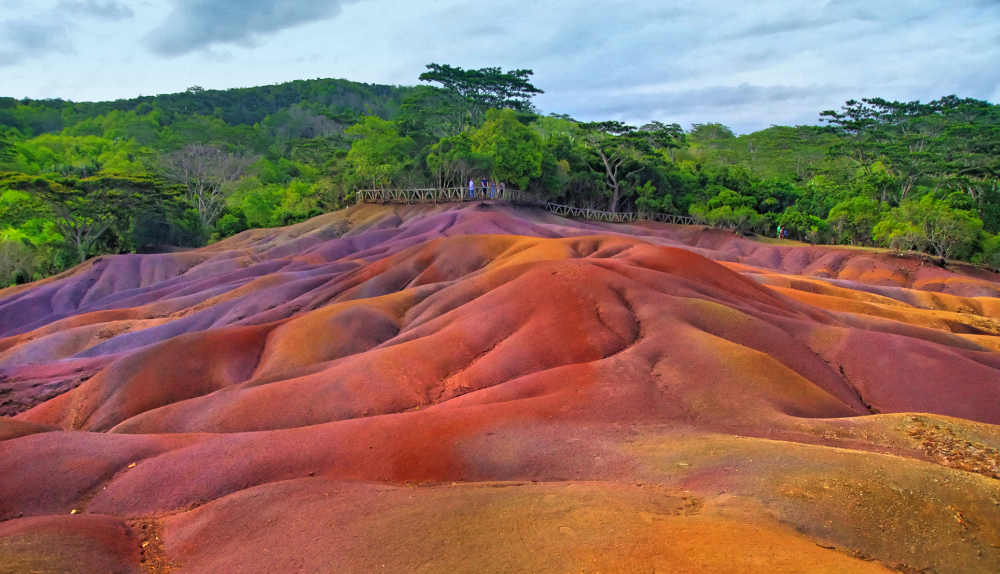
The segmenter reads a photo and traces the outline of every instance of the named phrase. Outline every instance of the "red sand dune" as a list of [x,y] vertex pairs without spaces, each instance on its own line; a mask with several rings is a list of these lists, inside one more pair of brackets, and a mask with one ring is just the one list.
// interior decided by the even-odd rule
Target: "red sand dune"
[[537,210],[495,206],[361,206],[286,228],[250,231],[201,250],[177,254],[99,257],[57,278],[0,292],[0,570],[0,572],[784,572],[1000,572],[1000,285],[992,274],[961,266],[946,269],[885,252],[757,242],[715,230],[648,223],[630,226],[569,221]]

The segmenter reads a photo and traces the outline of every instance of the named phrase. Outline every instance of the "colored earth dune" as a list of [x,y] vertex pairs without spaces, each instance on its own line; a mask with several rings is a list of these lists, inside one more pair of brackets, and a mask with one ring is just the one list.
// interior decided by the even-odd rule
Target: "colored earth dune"
[[358,206],[282,229],[253,230],[200,250],[169,254],[106,256],[44,281],[0,293],[0,572],[235,573],[411,572],[442,573],[999,572],[1000,549],[1000,283],[993,274],[968,267],[943,267],[887,252],[746,239],[720,230],[649,223],[615,225],[566,220],[532,209],[481,204],[458,206]]

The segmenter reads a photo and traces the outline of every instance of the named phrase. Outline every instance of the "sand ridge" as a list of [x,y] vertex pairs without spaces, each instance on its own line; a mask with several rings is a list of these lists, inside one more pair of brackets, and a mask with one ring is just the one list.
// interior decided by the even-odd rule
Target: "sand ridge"
[[538,210],[485,205],[464,206],[360,206],[279,230],[253,230],[198,251],[154,256],[106,257],[29,289],[9,289],[0,303],[0,400],[13,418],[0,418],[0,554],[35,568],[55,568],[77,555],[126,571],[242,572],[346,572],[391,571],[954,572],[1000,569],[1000,500],[996,466],[1000,460],[1000,309],[992,276],[969,268],[943,269],[881,252],[756,242],[716,230],[660,224],[612,225],[566,220]]

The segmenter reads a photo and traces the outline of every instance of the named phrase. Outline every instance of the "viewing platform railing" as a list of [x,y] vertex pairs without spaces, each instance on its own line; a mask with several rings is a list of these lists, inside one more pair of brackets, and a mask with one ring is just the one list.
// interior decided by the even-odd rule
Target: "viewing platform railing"
[[674,224],[693,225],[698,223],[693,217],[661,213],[631,212],[621,212],[615,213],[585,208],[581,208],[546,202],[531,194],[520,190],[508,189],[489,189],[477,188],[472,192],[467,188],[454,188],[398,189],[358,190],[356,196],[359,203],[391,203],[416,204],[482,201],[497,201],[538,206],[554,214],[564,217],[574,217],[597,221],[620,223],[627,223],[639,220],[647,220]]

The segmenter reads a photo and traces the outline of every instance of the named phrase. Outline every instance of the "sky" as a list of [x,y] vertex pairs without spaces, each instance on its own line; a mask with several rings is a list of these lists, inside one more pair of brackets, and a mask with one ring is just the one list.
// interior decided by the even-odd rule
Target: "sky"
[[547,93],[533,100],[543,113],[562,113],[584,121],[616,119],[639,125],[652,120],[682,124],[722,122],[741,134],[776,125],[817,124],[819,111],[837,108],[850,98],[875,97],[904,101],[929,101],[950,93],[1000,103],[1000,0],[720,0],[644,2],[609,0],[125,0],[0,0],[0,96],[99,101],[182,91],[193,85],[218,89],[264,85],[300,79],[341,78],[370,83],[414,85],[428,63],[533,70],[532,83]]

